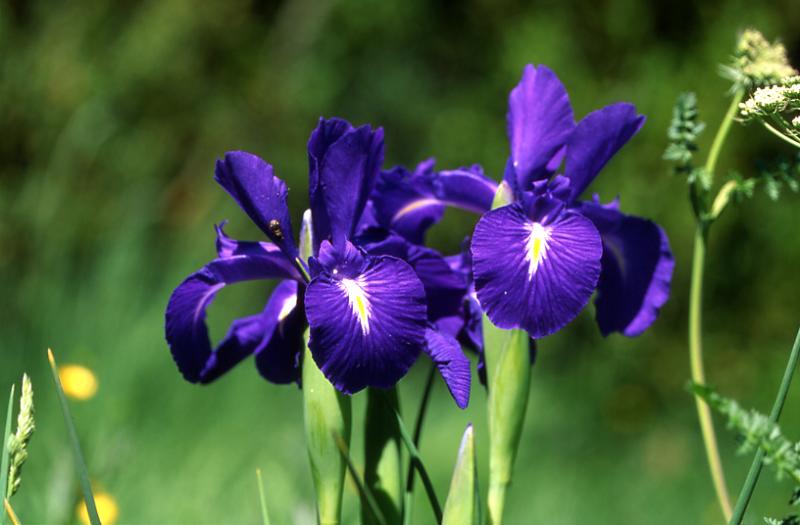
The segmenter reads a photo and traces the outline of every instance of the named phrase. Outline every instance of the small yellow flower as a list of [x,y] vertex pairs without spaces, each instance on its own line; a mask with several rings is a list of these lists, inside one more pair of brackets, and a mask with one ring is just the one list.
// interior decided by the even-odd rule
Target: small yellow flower
[[96,393],[98,389],[98,381],[95,375],[89,368],[79,365],[65,365],[59,368],[59,377],[65,394],[69,397],[78,400],[87,400],[93,397]]
[[[94,494],[95,503],[100,520],[103,525],[113,525],[117,522],[119,515],[119,509],[116,500],[109,493],[102,491],[96,491]],[[84,501],[81,501],[76,508],[76,514],[80,522],[85,525],[90,525],[89,515]]]

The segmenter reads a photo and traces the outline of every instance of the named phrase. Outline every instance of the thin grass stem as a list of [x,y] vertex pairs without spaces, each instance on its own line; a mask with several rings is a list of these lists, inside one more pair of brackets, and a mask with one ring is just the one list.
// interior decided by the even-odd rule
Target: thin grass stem
[[[736,503],[729,525],[740,525],[743,519],[755,488],[762,468],[765,452],[763,448],[759,447],[756,453]],[[772,424],[777,423],[786,400],[791,382],[800,357],[800,330],[798,330],[783,377],[770,413],[769,419]]]
[[9,517],[13,525],[22,525],[18,517],[13,509],[10,504],[10,503],[7,498],[3,499],[5,512]]
[[361,478],[350,456],[348,445],[342,436],[334,432],[333,437],[346,463],[347,468],[355,484],[363,502],[366,502],[373,514],[377,522],[382,525],[387,525],[386,519],[380,509],[374,496]]
[[[9,470],[9,464],[10,458],[8,448],[8,444],[11,433],[11,429],[13,416],[13,408],[15,389],[15,385],[12,384],[9,398],[5,424],[4,428],[2,445],[1,449],[2,457],[0,460],[0,490],[0,494],[6,494],[7,490]],[[0,525],[6,524],[6,513],[0,513]]]
[[412,464],[419,474],[422,481],[432,509],[436,518],[436,523],[441,523],[442,519],[442,508],[437,497],[431,480],[422,460],[418,450],[414,443],[405,426],[399,413],[396,413],[401,436],[409,452]]
[[262,525],[270,525],[268,509],[265,495],[261,469],[260,469],[256,469],[256,473],[258,489],[260,505],[260,508],[262,516]]

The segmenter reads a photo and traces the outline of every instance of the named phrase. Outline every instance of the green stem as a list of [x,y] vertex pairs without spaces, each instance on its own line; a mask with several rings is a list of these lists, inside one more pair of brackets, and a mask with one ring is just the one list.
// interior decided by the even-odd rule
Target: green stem
[[[756,453],[734,509],[729,525],[740,525],[742,521],[758,480],[763,464],[765,453],[764,448],[759,448]],[[798,331],[782,380],[769,417],[771,423],[777,423],[784,405],[792,379],[800,357],[800,329]]]
[[[690,292],[689,317],[689,348],[692,379],[695,383],[706,384],[703,361],[702,338],[702,290],[708,225],[702,218],[695,231]],[[696,397],[695,401],[707,458],[718,501],[726,521],[731,518],[731,504],[719,451],[710,408],[704,400]],[[738,110],[738,106],[744,95],[744,90],[737,90],[713,141],[705,166],[705,170],[710,184],[713,179],[714,172],[721,150]]]
[[[416,418],[413,436],[413,444],[419,449],[423,423],[426,415],[435,376],[436,368],[435,364],[431,363],[429,372],[427,377]],[[406,481],[406,489],[403,508],[403,521],[404,525],[410,525],[412,513],[413,496],[415,480],[415,471],[413,463],[409,460]]]
[[[702,340],[702,288],[706,242],[706,227],[699,225],[695,234],[691,281],[689,313],[689,346],[692,380],[698,384],[706,384],[703,361]],[[719,503],[726,521],[730,519],[731,513],[731,506],[730,499],[726,486],[724,471],[722,465],[710,409],[703,399],[696,396],[695,400],[702,435],[711,475]]]
[[[403,483],[402,443],[395,413],[399,408],[397,388],[385,389],[368,388],[367,393],[367,403],[364,433],[365,459],[364,474],[364,482],[375,498],[388,525],[400,525],[403,509],[404,488]],[[362,524],[367,525],[375,523],[372,513],[367,509],[362,509]]]
[[705,168],[710,181],[713,180],[713,174],[720,152],[729,132],[732,123],[738,111],[738,107],[745,94],[744,90],[739,89],[735,92],[733,98],[714,139],[705,165]]
[[764,121],[763,124],[765,128],[779,138],[785,141],[795,147],[800,148],[800,143],[788,137],[782,133],[774,127],[768,123]]

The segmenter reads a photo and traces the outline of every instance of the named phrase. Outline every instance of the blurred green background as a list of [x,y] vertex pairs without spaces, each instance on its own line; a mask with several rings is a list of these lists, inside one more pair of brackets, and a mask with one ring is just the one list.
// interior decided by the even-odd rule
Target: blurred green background
[[[228,232],[238,238],[258,238],[258,232],[212,179],[213,161],[229,149],[246,149],[267,158],[291,187],[290,204],[297,220],[307,199],[306,139],[320,114],[385,126],[388,164],[410,164],[435,154],[442,168],[479,162],[497,178],[506,160],[505,99],[527,62],[548,64],[569,89],[577,117],[612,101],[631,100],[649,120],[642,132],[607,168],[592,188],[607,201],[619,193],[625,211],[654,218],[668,231],[677,262],[672,298],[654,328],[638,339],[599,336],[590,309],[561,333],[543,340],[533,375],[529,412],[508,507],[508,524],[645,523],[649,524],[720,523],[696,425],[693,401],[683,388],[689,376],[685,322],[693,224],[684,181],[671,177],[661,157],[673,102],[682,89],[698,92],[702,118],[710,124],[701,144],[706,149],[727,105],[728,83],[717,75],[717,64],[727,61],[738,31],[750,25],[784,41],[800,64],[800,4],[794,0],[657,1],[617,0],[562,2],[371,0],[257,2],[5,0],[0,5],[0,392],[29,370],[37,393],[37,429],[15,507],[24,523],[71,523],[78,494],[64,428],[46,365],[45,348],[52,346],[60,362],[88,365],[100,379],[98,396],[72,406],[93,478],[118,501],[121,524],[257,523],[259,515],[254,469],[263,468],[268,500],[275,523],[313,523],[312,488],[304,450],[300,390],[266,384],[248,361],[210,387],[198,387],[182,381],[163,341],[163,311],[170,292],[183,278],[213,256],[213,222],[231,218]],[[747,405],[768,410],[800,319],[800,257],[798,197],[787,193],[776,206],[761,193],[721,219],[711,235],[705,313],[709,381]],[[421,447],[441,497],[446,491],[460,435],[468,420],[476,424],[479,454],[486,452],[485,391],[476,385],[469,409],[458,411],[439,382]],[[735,126],[719,167],[752,175],[756,161],[792,152],[760,128]],[[231,318],[260,310],[269,286],[244,285],[224,290],[209,313],[213,334],[220,337]],[[764,476],[747,523],[784,513],[791,487]],[[431,245],[451,254],[470,231],[473,217],[451,212],[430,238]],[[750,459],[735,456],[736,439],[718,424],[731,490],[737,493]],[[406,415],[414,411],[425,371],[418,365],[400,385]],[[788,435],[800,439],[800,385],[795,384],[782,421]],[[358,520],[353,487],[346,494],[345,523]],[[433,521],[419,494],[415,523]],[[355,396],[356,423],[362,420],[363,396]]]

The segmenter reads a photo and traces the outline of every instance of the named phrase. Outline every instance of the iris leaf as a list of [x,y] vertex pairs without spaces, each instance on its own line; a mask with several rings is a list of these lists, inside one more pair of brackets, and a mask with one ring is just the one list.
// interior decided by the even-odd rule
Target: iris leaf
[[466,429],[463,435],[444,511],[442,525],[475,525],[480,523],[478,515],[479,500],[477,470],[475,456],[474,433],[471,423]]
[[427,494],[431,506],[436,518],[436,523],[441,523],[442,519],[442,511],[441,506],[435,493],[434,487],[425,467],[418,450],[405,427],[401,417],[399,413],[395,412],[402,439],[408,450],[411,458],[411,461],[421,478]]
[[333,433],[333,437],[345,462],[353,480],[361,497],[362,503],[366,503],[372,512],[376,522],[382,525],[387,525],[386,520],[379,507],[372,493],[362,480],[350,456],[348,445],[342,436],[337,433]]
[[101,525],[92,490],[89,475],[81,449],[77,431],[74,425],[69,408],[68,402],[64,393],[58,373],[57,367],[52,350],[48,349],[48,358],[66,427],[67,427],[70,442],[73,452],[76,467],[89,519],[91,525]]

